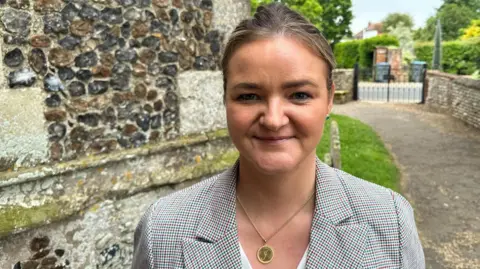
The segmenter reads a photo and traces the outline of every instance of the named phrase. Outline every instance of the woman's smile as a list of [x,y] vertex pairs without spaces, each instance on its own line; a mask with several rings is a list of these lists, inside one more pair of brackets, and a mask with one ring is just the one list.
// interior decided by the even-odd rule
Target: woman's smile
[[289,142],[295,138],[294,136],[253,136],[252,138],[257,142],[267,145],[283,145],[287,142]]

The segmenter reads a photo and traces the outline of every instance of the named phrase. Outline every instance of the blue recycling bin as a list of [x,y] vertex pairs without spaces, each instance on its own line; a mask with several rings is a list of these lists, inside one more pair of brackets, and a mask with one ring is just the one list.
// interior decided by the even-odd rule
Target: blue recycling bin
[[382,62],[384,63],[379,63],[375,65],[375,82],[388,82],[390,64],[386,62]]
[[427,63],[423,61],[413,61],[411,65],[411,76],[412,82],[423,82],[424,76],[423,78],[424,72],[424,65]]

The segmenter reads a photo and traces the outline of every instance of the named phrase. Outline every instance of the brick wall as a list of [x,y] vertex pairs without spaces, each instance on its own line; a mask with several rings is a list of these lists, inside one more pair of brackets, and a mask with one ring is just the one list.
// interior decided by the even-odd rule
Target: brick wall
[[428,83],[428,95],[426,100],[426,104],[431,107],[445,112],[451,114],[455,117],[462,120],[475,127],[480,128],[480,80],[474,80],[469,78],[433,71],[429,71],[427,75]]

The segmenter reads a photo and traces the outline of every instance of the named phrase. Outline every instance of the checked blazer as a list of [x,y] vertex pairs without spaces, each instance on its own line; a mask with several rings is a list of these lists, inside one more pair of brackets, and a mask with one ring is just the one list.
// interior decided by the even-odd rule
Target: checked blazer
[[[306,268],[404,268],[421,269],[425,268],[424,255],[416,228],[412,207],[402,196],[388,189],[363,180],[328,166],[316,159],[316,185],[315,208],[307,257]],[[183,190],[161,198],[148,209],[138,224],[134,238],[134,248],[133,269],[162,268],[241,268],[241,259],[236,220],[236,183],[239,161],[235,165],[221,174],[212,177]]]

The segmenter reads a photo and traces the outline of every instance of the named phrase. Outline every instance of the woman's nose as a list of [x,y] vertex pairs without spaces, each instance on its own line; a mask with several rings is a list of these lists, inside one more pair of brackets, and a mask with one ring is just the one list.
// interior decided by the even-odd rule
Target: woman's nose
[[285,113],[284,105],[280,99],[275,98],[267,102],[260,118],[260,124],[270,130],[275,131],[279,130],[283,126],[287,124],[289,120]]

